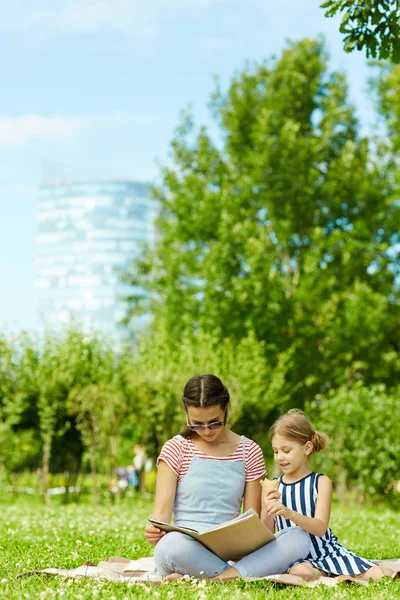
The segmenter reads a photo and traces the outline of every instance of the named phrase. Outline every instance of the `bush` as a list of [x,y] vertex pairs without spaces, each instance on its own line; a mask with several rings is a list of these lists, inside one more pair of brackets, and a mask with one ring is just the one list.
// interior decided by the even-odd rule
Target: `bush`
[[396,503],[400,503],[400,498],[395,489],[394,483],[399,477],[400,435],[400,404],[397,397],[399,393],[388,393],[383,385],[378,385],[368,388],[359,383],[350,388],[342,387],[324,397],[320,397],[306,407],[316,429],[328,434],[330,441],[330,450],[316,459],[323,472],[331,477],[336,482],[341,482],[348,487],[353,487],[363,497],[371,500],[388,499]]

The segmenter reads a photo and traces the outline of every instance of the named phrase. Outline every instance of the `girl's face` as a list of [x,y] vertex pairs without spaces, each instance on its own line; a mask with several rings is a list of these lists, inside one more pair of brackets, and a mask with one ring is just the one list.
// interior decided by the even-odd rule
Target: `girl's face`
[[207,442],[212,442],[216,440],[224,429],[225,410],[220,405],[205,407],[187,407],[187,424],[192,431]]
[[300,443],[276,433],[272,439],[272,447],[274,454],[274,460],[280,467],[284,474],[303,476],[302,472],[307,466],[307,461],[313,447],[311,441],[304,444]]

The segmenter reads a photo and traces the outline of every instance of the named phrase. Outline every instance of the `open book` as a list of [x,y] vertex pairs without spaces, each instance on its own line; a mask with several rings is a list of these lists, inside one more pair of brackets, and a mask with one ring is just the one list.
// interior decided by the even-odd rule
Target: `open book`
[[263,546],[275,538],[274,534],[265,526],[253,509],[250,509],[232,520],[216,526],[202,533],[200,533],[196,530],[162,522],[151,518],[149,520],[153,525],[162,530],[168,532],[174,531],[184,533],[194,538],[222,559],[235,561],[249,554]]

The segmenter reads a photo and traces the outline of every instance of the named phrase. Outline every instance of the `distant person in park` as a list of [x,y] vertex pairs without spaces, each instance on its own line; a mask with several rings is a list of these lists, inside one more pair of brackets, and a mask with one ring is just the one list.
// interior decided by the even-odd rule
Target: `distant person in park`
[[133,488],[137,492],[139,488],[139,478],[136,470],[134,466],[135,465],[129,465],[127,468],[127,477],[129,486]]
[[[261,508],[261,487],[259,482],[265,475],[264,459],[260,447],[253,441],[232,431],[225,426],[230,398],[228,390],[219,378],[213,374],[192,377],[186,384],[182,398],[187,424],[186,430],[165,443],[159,456],[153,519],[171,523],[172,513],[176,524],[195,529],[201,532],[238,516],[243,502],[245,511],[252,507],[259,515]],[[303,560],[309,552],[310,542],[308,534],[298,527],[278,533],[275,540],[231,565],[217,556],[193,538],[179,532],[165,533],[149,523],[144,532],[148,542],[155,545],[154,558],[156,566],[155,574],[171,580],[187,575],[194,577],[229,579],[235,577],[265,576],[271,574],[284,572],[297,560]]]
[[270,429],[270,437],[275,461],[284,473],[279,479],[279,490],[263,491],[263,506],[262,517],[267,526],[271,527],[271,520],[275,520],[275,526],[278,532],[288,531],[300,527],[309,533],[312,542],[310,552],[306,558],[299,558],[288,573],[310,580],[323,576],[353,575],[365,580],[373,579],[378,581],[384,576],[394,574],[390,569],[382,568],[371,561],[360,557],[343,547],[328,526],[330,518],[332,494],[332,482],[328,477],[313,471],[308,464],[311,455],[325,449],[327,437],[322,433],[315,431],[307,416],[300,410],[292,409],[277,420]]
[[134,454],[133,459],[133,464],[137,474],[139,482],[138,487],[140,492],[146,492],[145,485],[145,468],[147,457],[144,445],[136,444],[133,449]]

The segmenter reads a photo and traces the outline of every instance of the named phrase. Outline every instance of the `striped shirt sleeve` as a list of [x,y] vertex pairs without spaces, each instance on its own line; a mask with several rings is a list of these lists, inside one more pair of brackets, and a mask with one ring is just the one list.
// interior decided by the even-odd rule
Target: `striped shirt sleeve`
[[181,470],[182,465],[183,449],[183,438],[180,436],[175,436],[164,444],[162,448],[159,456],[157,460],[157,467],[160,461],[164,461],[179,477]]
[[263,454],[260,446],[251,440],[246,440],[245,453],[245,481],[248,482],[253,481],[265,476],[266,472]]

